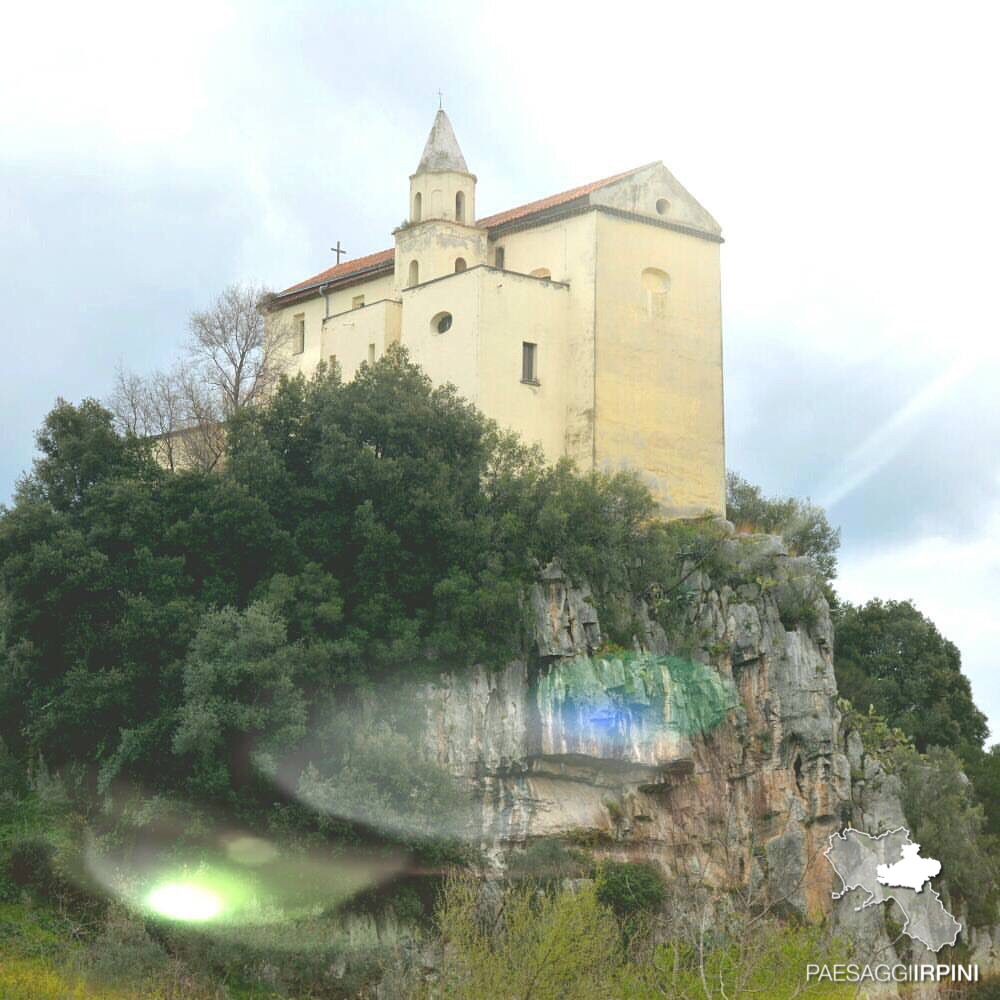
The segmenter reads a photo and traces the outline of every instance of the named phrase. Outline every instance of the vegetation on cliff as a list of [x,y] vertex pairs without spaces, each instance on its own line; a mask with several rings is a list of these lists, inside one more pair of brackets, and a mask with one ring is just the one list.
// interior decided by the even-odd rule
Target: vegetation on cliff
[[40,457],[0,520],[1,647],[0,652],[0,723],[8,751],[18,759],[71,770],[83,789],[107,791],[126,779],[151,792],[175,789],[216,800],[251,795],[256,781],[246,761],[249,748],[263,743],[272,754],[300,742],[317,702],[333,689],[431,665],[500,662],[523,647],[522,596],[525,585],[553,556],[601,593],[645,588],[676,551],[669,531],[654,520],[651,496],[631,474],[580,476],[566,463],[546,468],[539,454],[503,434],[449,388],[437,388],[397,349],[344,385],[335,371],[280,382],[270,405],[235,411],[228,428],[229,448],[225,470],[167,472],[153,459],[148,442],[114,432],[110,413],[96,403],[58,403],[38,436]]
[[[567,462],[548,468],[538,453],[503,433],[448,388],[436,388],[398,349],[343,384],[335,370],[279,382],[268,405],[234,408],[225,425],[226,460],[222,468],[168,471],[154,458],[152,442],[116,429],[111,413],[95,402],[56,405],[38,436],[40,457],[0,519],[0,791],[6,822],[0,832],[0,932],[14,959],[0,985],[10,996],[117,996],[134,987],[93,987],[110,971],[163,997],[339,995],[388,968],[384,940],[351,952],[354,972],[344,973],[346,946],[323,913],[279,931],[212,944],[119,906],[82,884],[79,854],[84,826],[97,849],[127,857],[134,831],[157,823],[193,844],[231,842],[237,826],[284,839],[302,854],[292,882],[309,882],[308,851],[318,843],[340,852],[364,842],[387,867],[415,857],[423,875],[473,855],[440,835],[443,817],[458,812],[449,778],[414,754],[403,705],[391,719],[357,725],[368,692],[404,674],[508,659],[526,648],[525,587],[555,558],[572,578],[589,581],[609,638],[599,669],[623,672],[641,603],[680,647],[700,640],[686,634],[688,581],[699,572],[733,587],[774,588],[774,579],[735,580],[723,556],[728,533],[710,520],[663,524],[648,491],[631,475],[578,474]],[[583,844],[538,846],[511,868],[520,879],[494,927],[485,929],[462,884],[453,883],[436,907],[403,879],[392,893],[367,897],[379,920],[416,919],[446,948],[438,995],[456,995],[478,982],[482,997],[542,962],[531,995],[711,996],[796,995],[802,955],[838,954],[839,945],[812,930],[765,919],[702,939],[673,927],[668,944],[654,948],[646,920],[665,898],[655,872],[625,863],[593,864]],[[928,852],[945,861],[953,886],[976,920],[991,920],[1000,756],[982,751],[987,733],[953,647],[911,605],[875,602],[860,609],[837,603],[833,590],[838,534],[819,507],[770,497],[736,476],[730,478],[730,517],[741,529],[774,532],[816,568],[807,581],[786,581],[778,605],[785,627],[810,626],[821,582],[836,609],[840,690],[866,713],[856,723],[903,780],[907,812]],[[696,728],[712,728],[734,700],[712,671],[681,656],[633,664],[649,703],[662,704],[667,680],[694,700],[685,718]],[[38,959],[47,933],[59,941],[59,973]],[[590,685],[593,662],[567,667],[571,684]],[[591,877],[594,887],[568,892],[562,880]],[[100,967],[100,949],[119,956],[119,970]],[[902,732],[891,755],[878,733]],[[22,902],[31,900],[45,919],[26,918]],[[944,784],[948,795],[935,800],[927,790]],[[573,696],[543,686],[545,697]]]

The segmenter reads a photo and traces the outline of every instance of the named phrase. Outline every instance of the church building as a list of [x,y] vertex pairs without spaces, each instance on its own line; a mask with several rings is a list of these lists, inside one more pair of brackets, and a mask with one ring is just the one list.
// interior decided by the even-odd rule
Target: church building
[[321,360],[338,363],[346,380],[398,341],[436,384],[450,383],[489,417],[542,449],[550,462],[569,455],[581,470],[638,469],[671,517],[725,511],[725,485],[719,224],[658,161],[484,218],[476,217],[476,177],[468,168],[446,113],[439,109],[416,171],[410,176],[407,221],[395,230],[393,248],[341,263],[279,292],[272,306],[292,334],[293,370],[311,374]]

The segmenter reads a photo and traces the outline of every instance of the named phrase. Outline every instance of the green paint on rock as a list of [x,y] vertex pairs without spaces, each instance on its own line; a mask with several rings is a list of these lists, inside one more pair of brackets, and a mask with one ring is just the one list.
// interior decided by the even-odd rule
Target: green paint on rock
[[618,718],[626,713],[653,730],[663,728],[686,737],[712,730],[724,721],[728,712],[741,704],[731,681],[721,676],[713,667],[686,658],[645,653],[627,653],[618,657],[579,657],[556,664],[539,679],[536,695],[539,711],[544,716],[558,716],[569,710],[585,707],[590,718]]

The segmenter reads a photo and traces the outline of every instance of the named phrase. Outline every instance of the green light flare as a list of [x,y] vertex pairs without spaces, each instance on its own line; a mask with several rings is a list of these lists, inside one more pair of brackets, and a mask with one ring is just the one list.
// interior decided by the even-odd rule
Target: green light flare
[[194,869],[188,867],[161,872],[149,889],[131,893],[134,903],[154,915],[174,921],[199,924],[228,924],[250,920],[259,908],[258,891],[259,887],[254,879],[247,879],[223,867],[202,865]]
[[149,893],[146,899],[146,906],[159,915],[174,920],[190,922],[201,922],[215,919],[223,913],[224,903],[220,895],[213,890],[191,883],[167,883],[156,888]]

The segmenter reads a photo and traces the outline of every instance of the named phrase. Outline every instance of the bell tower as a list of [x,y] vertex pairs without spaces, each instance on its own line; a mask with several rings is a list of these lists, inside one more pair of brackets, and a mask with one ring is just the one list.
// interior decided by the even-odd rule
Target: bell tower
[[475,225],[476,177],[469,171],[447,114],[439,107],[416,171],[410,177],[410,201],[406,224],[396,230],[395,284],[400,291],[486,263],[486,232]]
[[416,171],[410,178],[410,209],[407,217],[411,223],[441,219],[473,226],[475,218],[475,197],[476,177],[469,171],[446,112],[439,108]]

